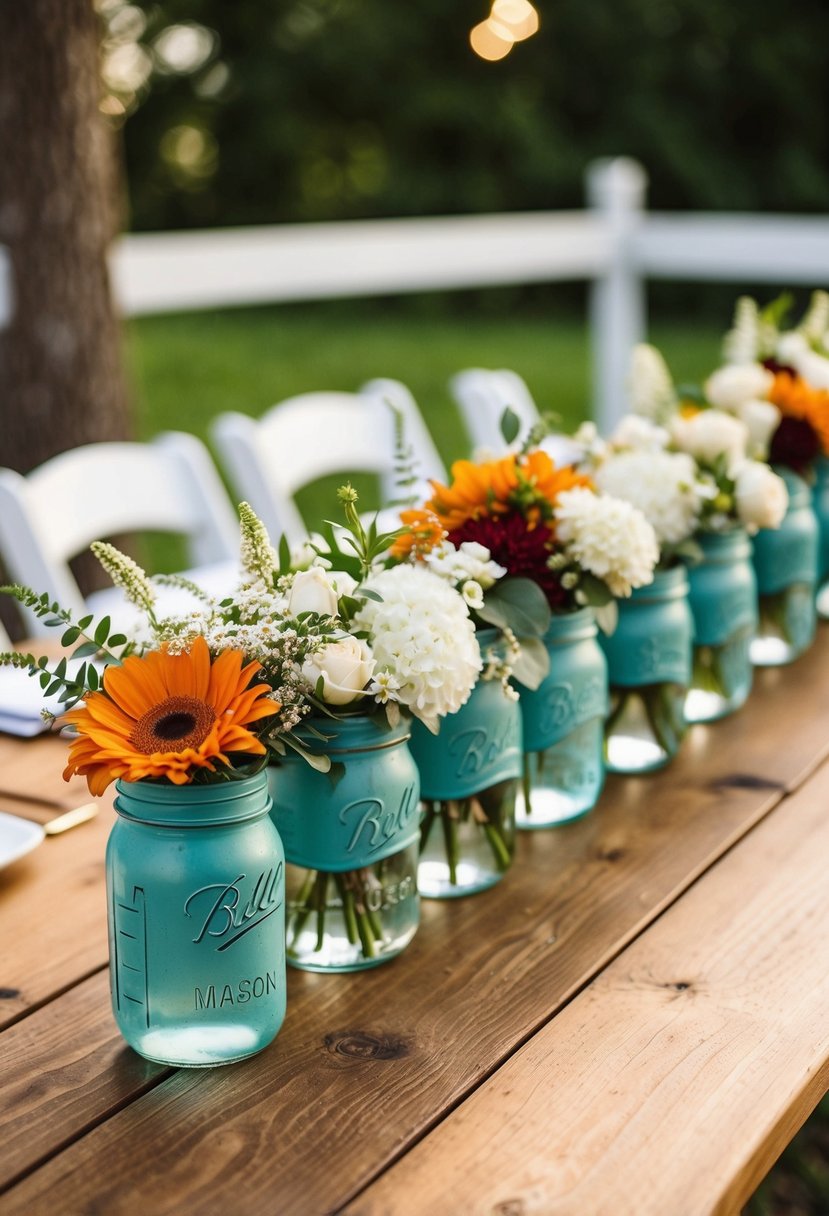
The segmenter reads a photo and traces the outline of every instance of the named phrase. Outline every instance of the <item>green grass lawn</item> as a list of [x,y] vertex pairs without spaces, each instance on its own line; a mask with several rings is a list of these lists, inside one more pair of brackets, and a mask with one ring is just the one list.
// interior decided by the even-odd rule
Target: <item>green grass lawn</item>
[[[138,435],[144,439],[163,429],[186,429],[208,441],[210,420],[226,409],[260,415],[272,404],[294,394],[316,389],[353,390],[368,379],[380,376],[398,379],[412,390],[446,464],[469,453],[462,423],[446,386],[451,375],[467,366],[506,367],[522,374],[541,409],[557,412],[568,430],[590,414],[590,355],[586,323],[580,310],[567,317],[517,313],[505,307],[502,313],[428,315],[404,304],[361,301],[261,308],[137,319],[127,328],[128,359],[133,374]],[[719,335],[713,323],[706,332],[693,324],[654,327],[653,338],[664,350],[679,381],[704,376],[717,362]],[[300,504],[307,517],[330,513],[331,483],[304,496]]]

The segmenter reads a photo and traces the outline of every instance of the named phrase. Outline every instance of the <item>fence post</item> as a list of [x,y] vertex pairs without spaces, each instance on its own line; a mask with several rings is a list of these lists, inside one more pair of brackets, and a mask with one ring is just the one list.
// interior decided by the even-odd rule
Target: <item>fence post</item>
[[645,288],[636,263],[635,237],[644,214],[647,176],[642,166],[633,159],[621,157],[597,160],[588,166],[586,178],[588,204],[603,220],[608,246],[608,258],[605,272],[595,280],[591,288],[589,311],[593,368],[593,416],[602,432],[609,432],[627,408],[626,385],[632,347],[644,339],[646,327]]
[[0,332],[7,327],[11,319],[13,311],[13,300],[11,259],[6,249],[0,244]]

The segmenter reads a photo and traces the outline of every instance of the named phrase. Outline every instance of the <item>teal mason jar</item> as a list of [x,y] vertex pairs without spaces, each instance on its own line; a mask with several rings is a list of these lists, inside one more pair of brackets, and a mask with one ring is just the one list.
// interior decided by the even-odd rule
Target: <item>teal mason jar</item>
[[596,639],[597,627],[591,610],[587,608],[553,618],[544,639],[550,658],[550,673],[535,691],[518,684],[524,736],[524,771],[517,807],[517,824],[520,829],[545,829],[581,817],[595,805],[604,784],[603,731],[608,701],[607,662]]
[[629,598],[618,600],[618,625],[613,633],[600,639],[608,664],[610,691],[610,711],[605,727],[605,743],[608,772],[631,774],[644,773],[662,768],[675,756],[687,728],[683,705],[691,682],[693,623],[688,598],[688,581],[685,567],[681,566],[657,572],[651,584],[634,590]]
[[170,1065],[192,1067],[224,1064],[250,1056],[270,1044],[284,1020],[286,1000],[284,929],[284,853],[269,813],[271,806],[265,771],[253,777],[210,784],[169,785],[158,782],[117,782],[115,805],[118,817],[109,840],[106,858],[112,1004],[119,1029],[130,1046],[147,1059]]
[[[421,796],[421,824],[418,884],[421,897],[450,898],[485,890],[498,882],[511,864],[514,852],[516,795],[522,768],[521,720],[517,694],[497,677],[479,680],[463,708],[441,720],[437,737],[418,721],[412,723],[411,749],[420,774]],[[486,663],[488,649],[498,657],[499,630],[485,630],[477,634]]]
[[383,714],[314,719],[313,729],[328,738],[324,743],[313,733],[300,727],[295,731],[309,751],[330,756],[332,763],[329,773],[320,773],[294,752],[269,769],[274,821],[285,845],[287,896],[287,959],[293,966],[312,971],[345,972],[376,966],[398,955],[414,936],[420,919],[417,887],[419,778],[408,744],[411,728],[408,719],[392,729]]
[[751,558],[751,542],[743,529],[735,529],[724,533],[700,533],[696,538],[702,550],[702,560],[688,569],[689,599],[694,625],[694,643],[691,685],[685,703],[685,716],[688,722],[706,722],[719,719],[733,712],[745,703],[751,689],[753,672],[749,648],[757,627],[757,585]]
[[750,648],[752,662],[758,666],[779,666],[793,661],[812,644],[816,627],[816,593],[818,580],[819,540],[818,521],[812,506],[811,493],[806,483],[786,468],[775,468],[785,480],[789,495],[789,506],[779,529],[762,529],[753,537],[754,563],[759,595],[759,624]]
[[815,468],[816,478],[812,496],[812,503],[819,525],[819,542],[817,615],[823,620],[829,619],[829,457],[819,456],[816,462]]

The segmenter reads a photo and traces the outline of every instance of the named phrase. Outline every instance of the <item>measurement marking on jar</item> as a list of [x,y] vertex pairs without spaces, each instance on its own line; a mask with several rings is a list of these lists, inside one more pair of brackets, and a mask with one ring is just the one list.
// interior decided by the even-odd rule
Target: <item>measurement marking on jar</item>
[[[116,1005],[120,1010],[122,1000],[144,1007],[146,1027],[150,1026],[150,1017],[147,972],[147,933],[145,893],[143,888],[134,887],[132,905],[113,898],[113,919],[116,930],[114,937],[114,977]],[[131,921],[132,934],[119,926],[119,921],[125,912],[138,915],[138,923]],[[139,982],[144,994],[140,997],[132,994]]]

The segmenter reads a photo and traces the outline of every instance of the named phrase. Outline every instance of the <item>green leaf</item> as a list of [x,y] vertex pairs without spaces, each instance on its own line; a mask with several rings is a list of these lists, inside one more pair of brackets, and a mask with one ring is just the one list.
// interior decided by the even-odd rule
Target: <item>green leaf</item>
[[87,629],[91,623],[93,619],[92,614],[84,616],[77,623],[78,628],[83,631]]
[[552,614],[545,595],[537,583],[529,579],[518,577],[502,579],[485,593],[483,607],[476,612],[484,620],[501,628],[510,628],[517,636],[534,637],[543,637],[549,626]]
[[77,626],[73,626],[65,631],[61,638],[61,645],[65,647],[69,647],[75,642],[80,635],[80,630]]
[[99,687],[99,677],[96,668],[90,664],[87,671],[86,678],[87,687],[92,692],[96,692]]
[[98,624],[94,633],[94,639],[100,648],[105,645],[108,639],[111,624],[109,616],[105,616]]
[[527,689],[536,690],[549,674],[550,666],[550,658],[546,647],[540,639],[535,637],[523,637],[518,639],[521,647],[520,654],[512,661],[512,670],[514,678],[519,680]]
[[128,639],[127,639],[126,635],[120,633],[116,633],[109,638],[108,645],[111,647],[119,647],[125,645]]
[[286,535],[284,533],[280,538],[278,546],[278,559],[279,563],[278,572],[280,576],[287,575],[291,569],[291,557],[290,546]]
[[520,432],[521,426],[521,421],[518,415],[511,407],[507,406],[502,413],[499,424],[502,436],[507,444],[512,444]]
[[594,607],[602,607],[611,602],[613,596],[606,584],[594,575],[585,572],[580,580],[578,589],[582,594],[587,605]]
[[85,642],[73,652],[73,658],[83,658],[92,656],[98,654],[100,647],[96,642]]

